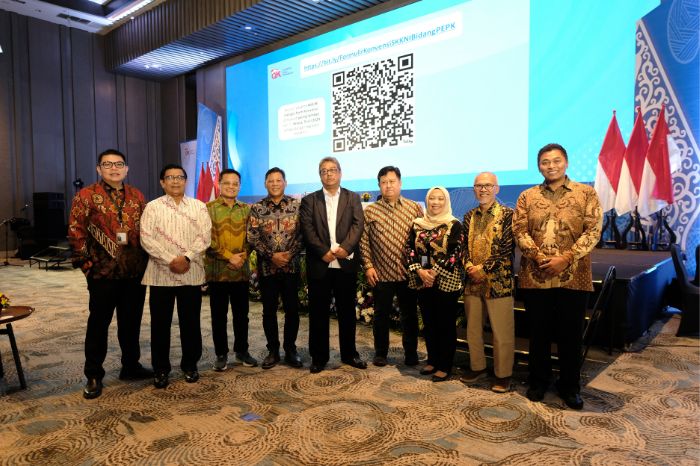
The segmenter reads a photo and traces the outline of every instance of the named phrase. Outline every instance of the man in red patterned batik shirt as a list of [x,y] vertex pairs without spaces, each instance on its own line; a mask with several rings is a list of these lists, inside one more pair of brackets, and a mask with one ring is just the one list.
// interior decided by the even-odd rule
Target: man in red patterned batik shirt
[[144,196],[139,190],[123,183],[128,171],[125,156],[117,150],[109,149],[98,155],[97,172],[100,176],[100,181],[82,189],[74,197],[70,214],[68,234],[73,250],[73,266],[81,268],[86,277],[89,294],[89,313],[85,341],[85,360],[84,373],[88,380],[82,395],[87,399],[99,397],[103,388],[102,380],[105,374],[103,366],[107,351],[108,329],[116,307],[122,368],[119,377],[123,380],[132,380],[152,377],[153,373],[140,364],[140,350],[139,337],[146,287],[140,284],[146,265],[148,257],[141,247],[139,239],[141,215],[145,205]]

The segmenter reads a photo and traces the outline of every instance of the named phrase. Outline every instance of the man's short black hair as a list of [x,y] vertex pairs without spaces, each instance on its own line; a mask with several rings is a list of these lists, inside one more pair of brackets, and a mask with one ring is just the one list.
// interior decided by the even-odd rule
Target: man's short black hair
[[553,150],[559,150],[563,155],[566,161],[568,162],[568,155],[564,147],[559,144],[555,143],[551,143],[544,146],[540,149],[538,153],[537,159],[538,165],[540,160],[540,159],[543,154]]
[[108,155],[115,155],[121,157],[125,163],[125,165],[127,161],[125,155],[121,152],[115,149],[107,149],[99,154],[97,160],[97,164],[100,165],[102,161],[103,157],[107,156]]
[[378,182],[380,182],[381,177],[386,176],[389,172],[394,172],[399,180],[401,179],[401,173],[399,168],[395,166],[385,166],[379,170],[377,177]]
[[160,173],[160,180],[163,181],[165,177],[165,173],[169,170],[174,169],[178,169],[182,171],[185,177],[186,180],[187,178],[187,174],[185,170],[181,165],[175,164],[166,164],[162,169]]
[[280,173],[283,179],[286,181],[286,177],[285,173],[281,168],[277,167],[271,167],[265,174],[265,178],[263,179],[267,180],[268,176],[273,173]]
[[219,181],[220,183],[223,179],[224,175],[229,174],[234,174],[238,176],[240,183],[241,178],[241,174],[236,170],[231,168],[227,168],[220,172],[219,177]]

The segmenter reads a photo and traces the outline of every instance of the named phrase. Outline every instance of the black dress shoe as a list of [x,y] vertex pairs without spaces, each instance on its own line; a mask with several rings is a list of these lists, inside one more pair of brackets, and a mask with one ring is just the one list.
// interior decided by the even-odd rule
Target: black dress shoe
[[379,356],[375,356],[373,359],[373,365],[379,367],[383,367],[387,365],[387,358],[385,357]]
[[295,368],[299,368],[303,367],[303,365],[301,357],[295,352],[290,352],[285,354],[285,358],[284,359],[285,363],[291,367]]
[[450,376],[450,375],[448,372],[447,374],[443,376],[439,376],[434,374],[432,375],[431,380],[433,382],[443,382],[449,380]]
[[584,403],[579,393],[575,393],[561,394],[560,392],[559,396],[565,403],[569,408],[576,410],[581,410]]
[[545,391],[542,387],[530,386],[526,393],[526,397],[531,401],[535,402],[539,402],[544,399]]
[[156,373],[154,377],[154,385],[155,387],[160,389],[165,388],[167,387],[169,383],[168,374],[166,373]]
[[148,379],[155,376],[152,370],[145,368],[140,364],[132,368],[122,367],[119,376],[119,380],[141,380]]
[[189,383],[194,383],[198,381],[200,377],[198,371],[196,370],[192,370],[194,371],[184,371],[184,377],[186,382]]
[[261,365],[262,369],[269,369],[273,367],[279,363],[280,359],[279,353],[277,352],[270,352],[264,359]]
[[431,375],[438,371],[437,370],[435,367],[433,367],[429,369],[425,367],[421,369],[419,373],[422,375]]
[[322,371],[324,369],[325,365],[314,363],[313,362],[310,366],[310,373],[318,373]]
[[84,389],[83,394],[84,399],[93,399],[98,397],[101,395],[103,386],[101,379],[94,378],[90,378],[87,383]]
[[408,355],[406,356],[405,357],[404,364],[407,366],[414,366],[418,365],[419,361],[419,359],[417,355]]
[[368,368],[366,362],[361,359],[362,358],[355,356],[357,357],[355,357],[351,359],[341,360],[343,363],[351,366],[358,369],[364,369]]

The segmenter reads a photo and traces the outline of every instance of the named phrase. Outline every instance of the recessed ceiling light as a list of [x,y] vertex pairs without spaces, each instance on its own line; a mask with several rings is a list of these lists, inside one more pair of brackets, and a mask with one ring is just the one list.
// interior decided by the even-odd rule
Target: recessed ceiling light
[[241,28],[247,31],[252,31],[254,28],[254,26],[249,25],[245,25]]

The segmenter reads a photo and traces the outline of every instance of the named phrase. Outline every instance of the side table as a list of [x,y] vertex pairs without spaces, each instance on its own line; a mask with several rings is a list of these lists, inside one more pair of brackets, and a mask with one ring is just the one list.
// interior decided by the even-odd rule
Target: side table
[[[15,338],[11,322],[21,320],[31,315],[34,311],[33,307],[25,306],[10,306],[0,310],[0,326],[5,325],[5,328],[0,328],[0,335],[7,335],[9,339],[14,360],[21,388],[26,389],[27,387]],[[4,377],[4,369],[2,363],[2,359],[0,356],[0,378]]]

